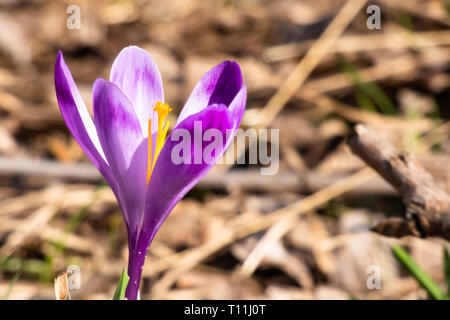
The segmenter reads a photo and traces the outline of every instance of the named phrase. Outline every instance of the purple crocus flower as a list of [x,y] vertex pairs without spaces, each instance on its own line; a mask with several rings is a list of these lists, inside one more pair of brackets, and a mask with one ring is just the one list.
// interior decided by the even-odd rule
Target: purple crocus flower
[[[60,51],[57,57],[55,67],[55,86],[58,103],[63,117],[70,131],[89,158],[104,177],[112,189],[120,205],[128,231],[129,254],[128,271],[130,279],[125,295],[127,299],[137,299],[142,269],[148,248],[155,235],[170,212],[186,193],[208,172],[223,153],[232,140],[239,126],[246,105],[246,87],[242,85],[242,77],[239,65],[235,62],[225,61],[208,71],[201,79],[194,89],[181,112],[169,137],[165,139],[170,124],[165,120],[171,109],[164,101],[163,88],[160,73],[155,62],[145,50],[132,46],[123,49],[114,61],[110,75],[110,82],[99,78],[93,84],[93,122]],[[172,151],[177,145],[179,139],[172,139],[177,132],[188,132],[192,135],[200,122],[202,132],[211,129],[219,130],[223,137],[222,148],[214,153],[212,161],[194,161],[195,151],[188,155],[193,161],[172,162]],[[201,145],[201,152],[208,146]]]

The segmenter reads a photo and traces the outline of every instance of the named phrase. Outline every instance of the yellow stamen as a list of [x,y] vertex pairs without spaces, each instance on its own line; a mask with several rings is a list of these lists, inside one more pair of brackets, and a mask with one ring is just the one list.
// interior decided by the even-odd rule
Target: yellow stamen
[[158,127],[156,140],[155,153],[152,160],[152,147],[151,124],[151,119],[149,119],[149,149],[147,179],[147,184],[148,184],[157,158],[164,144],[166,135],[170,124],[170,122],[164,123],[167,116],[170,111],[172,111],[168,104],[158,101],[153,109],[158,113]]
[[152,170],[149,168],[152,168],[152,141],[151,126],[152,122],[151,119],[149,119],[148,124],[148,141],[149,145],[148,150],[148,163],[147,180],[147,184],[148,184],[150,179]]

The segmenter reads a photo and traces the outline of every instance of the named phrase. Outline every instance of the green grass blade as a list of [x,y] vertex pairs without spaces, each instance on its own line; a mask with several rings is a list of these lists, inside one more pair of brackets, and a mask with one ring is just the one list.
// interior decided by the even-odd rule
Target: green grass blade
[[393,115],[397,114],[397,110],[391,101],[381,88],[377,84],[373,82],[363,81],[359,80],[354,82],[358,85],[368,96],[372,98],[372,99],[384,114]]
[[123,300],[125,295],[125,291],[129,281],[129,277],[127,273],[127,268],[124,268],[122,272],[116,289],[113,298],[113,300]]
[[411,18],[409,15],[404,12],[400,11],[401,12],[397,12],[394,17],[397,24],[409,31],[412,32],[413,32],[415,28]]
[[450,0],[442,0],[442,4],[446,11],[448,19],[449,17],[450,19]]
[[343,72],[345,72],[351,79],[355,88],[359,94],[363,93],[366,97],[370,99],[378,106],[382,113],[390,115],[394,115],[398,113],[396,108],[387,95],[375,82],[365,81],[361,76],[357,68],[352,64],[346,60],[343,56],[338,54],[337,57],[337,62]]
[[444,248],[444,272],[447,284],[447,296],[450,297],[450,256],[449,252],[445,246]]
[[414,277],[419,283],[428,293],[430,297],[436,300],[440,300],[446,297],[438,286],[424,270],[420,268],[408,253],[399,246],[393,245],[391,249],[394,255],[411,273]]
[[7,301],[13,289],[21,274],[19,272],[15,274],[15,275],[11,281],[5,294],[2,299]]
[[362,109],[371,112],[377,112],[376,106],[374,104],[370,98],[371,97],[368,97],[366,93],[363,92],[360,88],[356,87],[356,90],[355,97],[358,104],[361,108]]

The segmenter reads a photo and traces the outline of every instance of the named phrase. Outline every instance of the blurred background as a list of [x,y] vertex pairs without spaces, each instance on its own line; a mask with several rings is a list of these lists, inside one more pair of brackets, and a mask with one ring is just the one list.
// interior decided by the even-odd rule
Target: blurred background
[[[177,114],[202,74],[222,60],[233,59],[240,63],[248,89],[248,101],[242,127],[260,126],[279,129],[280,170],[274,176],[260,176],[258,165],[218,166],[176,206],[153,242],[143,272],[141,299],[426,299],[427,295],[391,253],[390,245],[402,245],[420,266],[440,285],[444,284],[442,246],[449,244],[441,239],[399,238],[387,237],[371,231],[372,225],[386,217],[403,216],[405,209],[398,194],[378,176],[337,196],[331,196],[307,210],[298,211],[288,223],[282,223],[283,209],[326,187],[343,181],[366,165],[346,147],[345,139],[356,123],[365,123],[388,135],[398,148],[414,154],[447,193],[450,188],[450,148],[448,119],[450,115],[450,2],[446,0],[371,1],[311,0],[296,1],[230,0],[168,0],[164,1],[142,0],[89,1],[1,0],[0,5],[0,299],[54,299],[53,279],[70,265],[80,266],[81,288],[70,292],[73,299],[111,299],[128,254],[125,226],[114,196],[70,134],[60,114],[54,91],[53,67],[58,50],[62,52],[88,108],[92,107],[91,85],[97,77],[108,78],[113,59],[125,45],[137,45],[148,51],[156,61],[162,74],[166,100]],[[368,29],[366,8],[375,3],[381,10],[380,29]],[[381,270],[381,289],[372,290],[367,287],[368,267],[374,265]],[[67,10],[73,4],[80,9],[80,28],[68,29],[68,19],[75,12]],[[278,104],[270,99],[276,94],[283,97]],[[321,38],[330,22],[336,25]],[[285,89],[293,81],[293,89]]]

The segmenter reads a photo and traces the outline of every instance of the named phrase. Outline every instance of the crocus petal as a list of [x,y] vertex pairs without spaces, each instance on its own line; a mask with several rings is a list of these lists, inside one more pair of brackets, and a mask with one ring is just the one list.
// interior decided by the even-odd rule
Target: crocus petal
[[95,126],[71,74],[70,70],[65,63],[61,52],[59,52],[55,64],[55,87],[57,99],[61,113],[71,133],[91,161],[102,174],[114,190],[115,187],[115,179],[111,174],[96,131]]
[[[226,141],[223,141],[222,148],[222,152],[215,154],[215,159],[207,163],[204,159],[196,165],[194,157],[199,151],[203,155],[204,148],[210,143],[203,143],[200,150],[195,150],[194,144],[195,134],[194,132],[195,124],[200,122],[203,134],[207,129],[218,129],[222,135],[222,137],[226,137],[226,131],[233,129],[233,121],[227,108],[225,105],[213,105],[187,118],[176,127],[166,141],[157,160],[149,185],[148,189],[146,202],[145,215],[142,232],[149,234],[150,238],[153,237],[169,213],[182,197],[209,171],[225,150]],[[172,157],[172,150],[178,143],[182,143],[172,138],[178,130],[185,130],[190,133],[191,141],[191,164],[185,163],[175,164]]]
[[[112,66],[110,76],[110,81],[116,84],[128,98],[134,107],[137,117],[139,120],[144,137],[148,135],[148,119],[157,119],[157,113],[153,111],[153,106],[159,101],[164,102],[163,86],[160,73],[156,64],[150,55],[144,50],[135,46],[131,46],[123,49],[116,58]],[[152,121],[152,132],[157,131],[157,120]]]
[[118,196],[130,233],[137,230],[142,218],[146,183],[148,140],[143,136],[138,119],[129,100],[115,84],[101,79],[97,79],[94,84],[93,88],[94,104],[94,119],[99,138],[112,172],[115,176],[117,181],[119,197]]
[[230,115],[233,120],[233,126],[236,130],[239,126],[244,113],[246,104],[247,96],[247,86],[243,86],[236,95],[231,103],[228,107],[228,109],[230,113]]
[[176,123],[178,124],[188,117],[202,110],[208,106],[216,104],[223,104],[228,107],[242,86],[242,75],[239,65],[233,61],[225,61],[211,69],[206,73],[205,73],[192,92],[181,112]]

